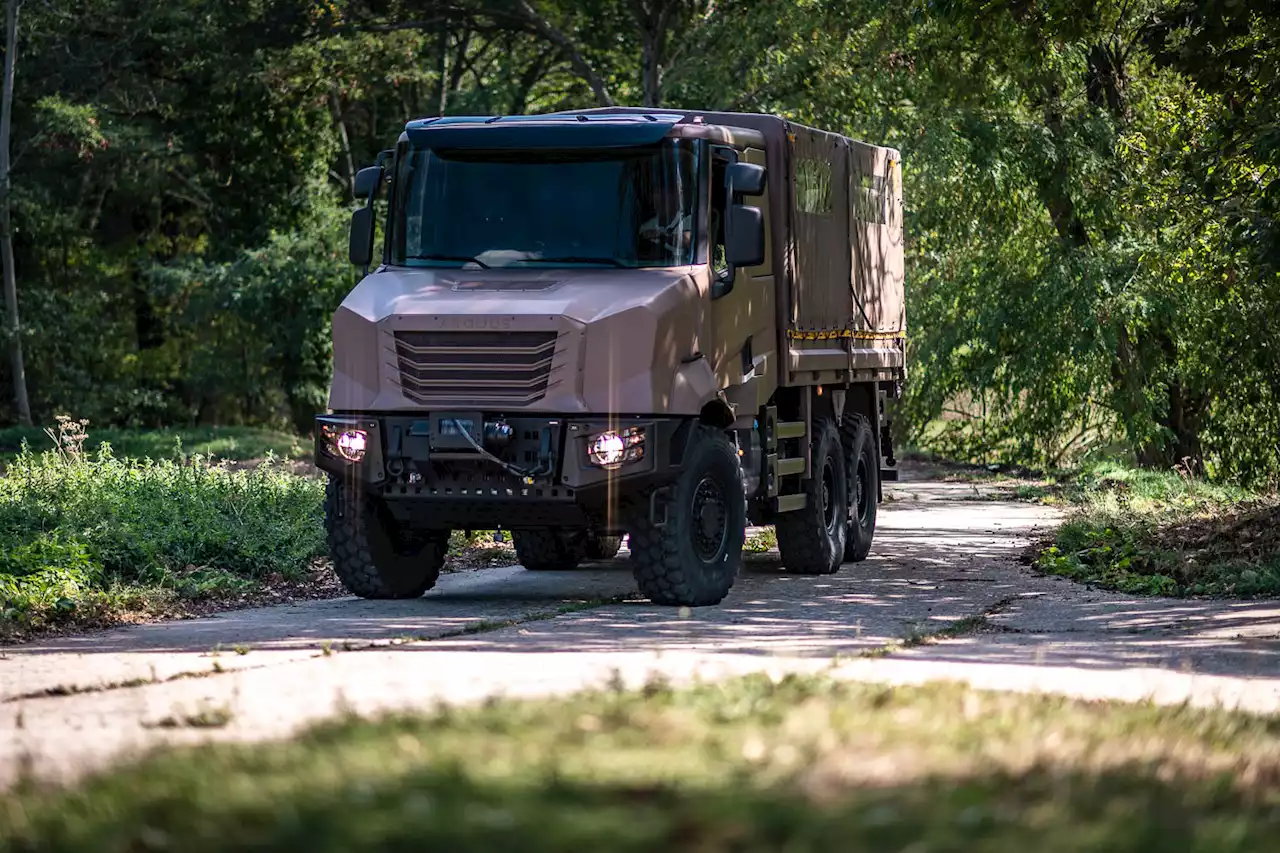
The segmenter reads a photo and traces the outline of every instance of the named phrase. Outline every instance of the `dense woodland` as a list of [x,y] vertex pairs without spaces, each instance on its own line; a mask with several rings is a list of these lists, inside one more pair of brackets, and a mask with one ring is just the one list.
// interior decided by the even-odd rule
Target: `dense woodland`
[[[1068,463],[1086,452],[1128,452],[1142,462],[1258,484],[1278,477],[1280,425],[1280,8],[1242,0],[1012,0],[414,0],[341,3],[321,0],[93,0],[11,3],[17,8],[8,195],[20,332],[5,326],[5,350],[20,341],[31,417],[40,424],[65,411],[103,425],[306,424],[324,404],[329,371],[328,318],[356,277],[344,257],[353,172],[393,142],[405,119],[434,114],[535,112],[611,103],[771,112],[901,149],[904,157],[910,374],[903,437],[960,457],[1041,465]],[[0,364],[0,422],[20,422],[12,357]]]

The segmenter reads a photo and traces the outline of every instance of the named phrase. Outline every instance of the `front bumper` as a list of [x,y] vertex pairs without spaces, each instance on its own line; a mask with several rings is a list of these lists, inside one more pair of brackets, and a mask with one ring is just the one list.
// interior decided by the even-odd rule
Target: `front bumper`
[[[643,494],[651,487],[668,484],[681,467],[694,418],[635,418],[564,416],[505,417],[483,412],[431,413],[411,415],[335,414],[316,417],[315,456],[317,467],[387,500],[394,514],[433,528],[465,529],[593,526],[608,530],[618,521],[628,500]],[[588,454],[592,442],[601,432],[629,430],[642,436],[643,456],[610,469],[593,463]],[[339,436],[355,431],[364,435],[363,454],[355,459],[348,441],[345,455],[338,446]],[[457,423],[472,427],[472,436],[507,467],[479,453],[452,426]],[[505,440],[486,441],[484,425],[503,424]]]

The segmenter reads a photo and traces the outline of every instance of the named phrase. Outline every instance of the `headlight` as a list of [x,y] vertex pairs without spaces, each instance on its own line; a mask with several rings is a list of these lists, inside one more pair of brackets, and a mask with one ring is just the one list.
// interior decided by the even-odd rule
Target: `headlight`
[[360,462],[365,455],[367,447],[367,432],[357,429],[349,429],[340,433],[335,444],[339,455],[351,462]]
[[331,424],[324,424],[321,429],[324,440],[331,453],[353,463],[361,462],[366,454],[368,443],[367,431],[361,429]]
[[591,440],[588,450],[588,457],[593,464],[608,469],[613,469],[627,463],[638,461],[644,457],[644,429],[639,427],[632,427],[620,433],[612,430],[597,434]]

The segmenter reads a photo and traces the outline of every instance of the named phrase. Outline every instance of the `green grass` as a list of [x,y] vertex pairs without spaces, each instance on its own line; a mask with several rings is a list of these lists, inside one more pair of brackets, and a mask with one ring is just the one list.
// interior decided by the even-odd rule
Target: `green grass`
[[92,456],[82,450],[82,435],[68,427],[60,450],[18,456],[0,479],[0,635],[27,632],[61,621],[96,622],[130,610],[146,612],[162,610],[175,599],[197,599],[245,593],[266,577],[299,578],[323,552],[322,482],[294,476],[270,463],[250,470],[232,471],[210,466],[200,459],[181,463],[165,460],[142,462],[117,458],[105,445]]
[[[172,749],[62,792],[28,785],[0,803],[0,849],[62,851],[371,850],[526,851],[878,851],[1021,853],[1025,851],[1256,851],[1269,849],[1280,834],[1280,721],[1237,714],[985,693],[950,684],[901,688],[839,683],[819,676],[772,680],[757,676],[675,692],[658,683],[636,692],[609,690],[541,703],[493,702],[481,708],[329,724],[283,744]],[[212,722],[234,722],[229,710]]]
[[[148,430],[93,429],[85,444],[85,449],[92,454],[104,443],[109,444],[114,455],[120,458],[174,459],[192,455],[236,461],[259,460],[272,453],[276,458],[289,460],[306,458],[311,451],[309,442],[304,438],[285,432],[249,427],[205,427],[201,428]],[[24,439],[35,454],[54,448],[54,441],[40,428],[7,427],[0,430],[0,466],[11,464],[20,452]]]
[[1212,484],[1172,472],[1138,470],[1115,464],[1100,464],[1079,474],[1067,483],[1063,493],[1073,507],[1068,517],[1036,559],[1036,565],[1046,571],[1126,593],[1180,596],[1221,596],[1248,597],[1280,595],[1280,497]]

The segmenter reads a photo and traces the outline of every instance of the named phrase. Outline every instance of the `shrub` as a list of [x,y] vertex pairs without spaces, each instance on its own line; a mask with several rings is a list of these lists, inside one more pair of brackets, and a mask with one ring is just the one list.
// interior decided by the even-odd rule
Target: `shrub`
[[35,456],[26,446],[0,481],[0,611],[11,619],[38,620],[114,590],[142,585],[197,597],[277,574],[296,579],[324,549],[321,482],[288,474],[271,460],[254,470],[232,471],[196,456],[183,462],[119,459],[105,443],[92,455],[84,454],[82,425],[62,418],[53,449]]

